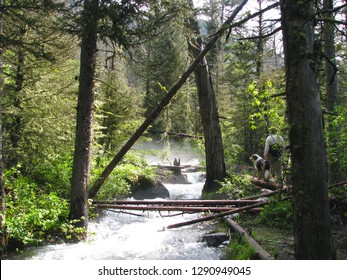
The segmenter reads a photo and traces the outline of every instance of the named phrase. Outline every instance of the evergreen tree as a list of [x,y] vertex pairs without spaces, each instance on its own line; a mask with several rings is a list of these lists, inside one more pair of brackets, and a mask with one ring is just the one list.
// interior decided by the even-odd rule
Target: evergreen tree
[[312,60],[314,53],[314,10],[314,1],[301,2],[285,0],[281,2],[286,70],[286,92],[288,108],[290,131],[290,144],[292,157],[294,222],[295,255],[297,259],[334,259],[334,251],[331,232],[327,181],[326,153],[323,136],[323,120],[319,90],[316,81],[316,61]]
[[[202,125],[203,126],[206,163],[206,179],[203,192],[208,193],[217,191],[220,187],[217,181],[222,181],[226,176],[226,170],[224,158],[224,153],[221,130],[220,128],[216,100],[212,80],[206,58],[203,60],[194,71],[195,78],[196,82],[200,113]],[[187,24],[195,37],[188,38],[188,48],[193,58],[197,57],[202,49],[202,42],[198,25],[196,19],[190,18]]]
[[[2,255],[6,250],[6,242],[5,219],[5,215],[6,211],[5,206],[5,186],[3,176],[4,169],[3,168],[3,142],[2,138],[3,126],[2,109],[3,87],[3,50],[2,46],[0,46],[0,254]],[[0,9],[0,38],[3,34],[3,24],[2,26],[3,14]]]
[[70,207],[70,220],[77,220],[76,225],[78,227],[87,229],[89,212],[88,205],[88,191],[90,171],[90,164],[92,149],[93,110],[94,102],[94,83],[96,67],[97,39],[97,31],[99,19],[98,11],[99,5],[99,0],[84,0],[84,8],[82,16],[82,34],[79,83],[79,89],[77,110],[75,147],[72,176],[72,185]]

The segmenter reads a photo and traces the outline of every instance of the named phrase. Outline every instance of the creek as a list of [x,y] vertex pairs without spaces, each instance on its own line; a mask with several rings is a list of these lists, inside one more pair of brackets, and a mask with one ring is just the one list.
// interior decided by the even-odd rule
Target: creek
[[[30,248],[20,255],[16,255],[15,259],[46,260],[217,260],[221,258],[221,249],[207,246],[206,242],[202,241],[204,235],[213,230],[213,225],[197,224],[180,228],[167,230],[162,230],[165,226],[196,218],[202,214],[188,214],[172,216],[175,212],[168,213],[164,212],[160,213],[156,212],[133,212],[142,216],[137,216],[126,213],[119,213],[106,211],[98,218],[90,221],[88,230],[90,233],[87,241],[74,244],[66,244],[50,245]],[[191,184],[164,184],[170,193],[170,199],[200,199],[202,189],[204,182],[201,180],[202,176],[198,173],[188,173],[186,175]]]

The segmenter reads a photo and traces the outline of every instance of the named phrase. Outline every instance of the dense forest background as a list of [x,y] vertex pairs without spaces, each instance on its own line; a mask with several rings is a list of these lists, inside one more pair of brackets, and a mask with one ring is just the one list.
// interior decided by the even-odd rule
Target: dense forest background
[[[187,25],[187,19],[197,18],[203,42],[208,42],[241,1],[237,0],[203,0],[192,9],[190,1],[25,1],[11,1],[1,0],[1,17],[1,81],[2,179],[3,200],[2,233],[4,242],[12,244],[38,244],[53,237],[56,232],[62,232],[67,236],[75,235],[74,221],[69,214],[68,200],[71,196],[71,182],[76,141],[76,119],[81,72],[80,56],[86,29],[98,21],[95,58],[94,97],[92,127],[92,142],[89,186],[95,181],[116,153],[150,114],[193,61],[187,43],[193,32]],[[228,28],[207,55],[207,59],[216,99],[223,142],[226,167],[230,174],[239,166],[250,166],[249,156],[254,153],[263,154],[264,142],[270,127],[277,127],[289,146],[289,133],[284,52],[282,39],[280,6],[273,1],[254,1],[249,1],[233,22],[238,22],[228,35]],[[324,123],[324,137],[329,169],[329,185],[346,180],[347,168],[347,67],[346,62],[347,10],[345,1],[317,1],[315,8],[315,57]],[[172,160],[170,140],[179,145],[191,147],[204,163],[203,131],[199,110],[199,104],[195,80],[192,74],[171,101],[141,137],[139,142],[160,142],[164,147],[160,155],[163,159]],[[144,151],[133,148],[107,179],[97,195],[103,200],[130,190],[129,180],[143,176],[155,176],[153,170],[143,159]],[[86,20],[84,2],[98,2],[98,9]],[[291,184],[289,152],[285,155],[287,184]],[[271,5],[275,6],[263,13],[256,13]],[[183,138],[173,134],[194,136]]]

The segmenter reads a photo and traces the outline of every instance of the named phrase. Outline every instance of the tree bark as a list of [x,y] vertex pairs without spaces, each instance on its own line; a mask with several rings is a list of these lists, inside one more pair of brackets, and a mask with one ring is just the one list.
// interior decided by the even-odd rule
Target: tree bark
[[91,188],[89,192],[90,198],[95,196],[106,179],[128,151],[135,143],[142,134],[158,116],[164,108],[168,105],[170,101],[173,97],[178,91],[204,57],[212,48],[216,42],[221,36],[225,30],[225,26],[229,26],[239,12],[247,2],[247,0],[243,0],[243,1],[235,10],[230,17],[226,20],[221,28],[217,33],[213,35],[211,39],[204,49],[203,49],[192,63],[188,69],[183,73],[181,77],[152,112],[145,120],[132,136],[121,149],[114,157],[94,183]]
[[[2,127],[3,122],[2,121],[2,107],[3,85],[3,50],[0,45],[0,212],[1,210],[0,217],[0,255],[4,255],[3,254],[6,250],[6,243],[5,216],[5,186],[3,178],[3,153],[2,130],[3,125]],[[0,11],[0,34],[1,36],[3,31],[2,26],[2,22],[3,14],[1,10]]]
[[294,220],[295,258],[300,259],[334,259],[334,251],[331,232],[328,199],[327,160],[323,132],[323,122],[319,89],[317,84],[316,65],[314,50],[314,1],[281,0],[282,24],[284,43],[286,78],[286,91],[290,131],[289,136],[292,159]]
[[92,144],[92,131],[93,115],[94,93],[94,80],[96,63],[97,43],[97,12],[99,0],[84,0],[83,22],[84,24],[82,35],[80,66],[79,92],[78,97],[77,115],[75,148],[73,165],[71,198],[70,207],[70,220],[78,220],[76,226],[87,229],[88,223],[88,187],[90,171],[90,164]]
[[[205,155],[206,161],[206,180],[203,189],[203,193],[207,193],[216,192],[220,187],[218,181],[222,181],[226,176],[226,169],[225,165],[223,144],[215,95],[211,76],[206,58],[203,58],[200,64],[195,68],[194,72],[197,89],[200,113],[204,134]],[[192,32],[196,38],[188,38],[188,45],[191,56],[195,59],[201,51],[203,43],[200,34],[198,23],[195,18],[190,18],[187,23],[188,27]]]
[[[326,96],[326,107],[328,112],[334,112],[338,99],[337,76],[337,69],[336,62],[335,39],[335,35],[334,24],[329,21],[324,21],[323,32],[325,64],[325,74]],[[339,162],[339,160],[332,156],[332,160],[329,165],[329,183],[332,184],[339,182],[346,179],[343,175],[341,169]],[[328,115],[326,123],[329,137],[328,139],[330,148],[333,150],[336,150],[338,139],[338,131],[334,131],[334,129],[331,123],[335,117],[332,115]],[[334,19],[333,12],[334,5],[332,0],[324,0],[323,5],[324,17],[329,20]]]

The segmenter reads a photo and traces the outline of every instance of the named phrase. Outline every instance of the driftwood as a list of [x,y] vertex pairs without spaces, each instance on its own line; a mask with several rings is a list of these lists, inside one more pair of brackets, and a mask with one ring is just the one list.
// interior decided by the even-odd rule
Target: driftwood
[[246,231],[230,218],[225,218],[226,223],[227,223],[232,230],[236,232],[239,236],[244,238],[246,242],[250,244],[256,251],[259,258],[259,259],[264,260],[271,260],[274,258],[269,254],[252,238]]
[[240,212],[255,208],[257,208],[264,205],[268,203],[267,201],[263,201],[252,205],[235,208],[231,210],[216,214],[211,215],[204,217],[188,221],[175,224],[169,225],[163,229],[169,229],[176,228],[188,225],[190,225],[206,221],[212,220],[216,218],[222,217],[236,213],[240,213]]

